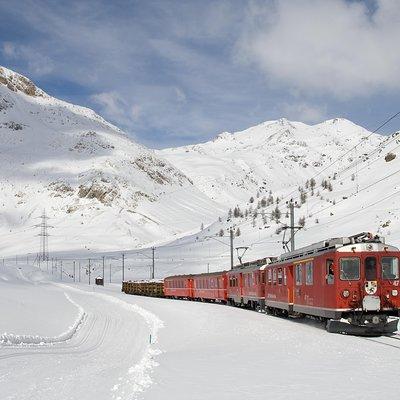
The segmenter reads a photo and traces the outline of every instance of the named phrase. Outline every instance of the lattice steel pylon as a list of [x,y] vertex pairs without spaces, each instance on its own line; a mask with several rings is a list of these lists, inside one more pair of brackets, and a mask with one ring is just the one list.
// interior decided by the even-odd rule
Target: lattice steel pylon
[[48,228],[53,227],[49,225],[48,226],[47,220],[50,218],[46,216],[46,211],[44,208],[42,215],[38,218],[41,218],[41,223],[37,225],[34,225],[39,228],[40,228],[40,232],[38,235],[40,238],[40,250],[38,254],[38,261],[47,261],[49,260],[49,256],[48,237],[49,237]]

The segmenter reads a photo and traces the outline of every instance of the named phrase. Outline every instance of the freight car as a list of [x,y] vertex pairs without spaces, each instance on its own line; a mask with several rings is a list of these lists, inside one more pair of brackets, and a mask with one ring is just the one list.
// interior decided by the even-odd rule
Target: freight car
[[122,284],[122,292],[125,292],[126,294],[139,295],[153,297],[164,297],[164,283],[161,279],[160,281],[153,280],[149,281],[124,281]]

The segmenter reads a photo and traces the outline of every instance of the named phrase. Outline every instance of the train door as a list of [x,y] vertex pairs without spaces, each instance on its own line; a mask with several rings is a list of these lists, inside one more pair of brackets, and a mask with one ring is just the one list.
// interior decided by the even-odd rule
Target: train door
[[304,305],[304,264],[300,263],[295,263],[294,266],[294,294],[293,303],[296,305]]
[[287,290],[287,300],[289,304],[293,304],[294,298],[294,281],[293,277],[294,267],[295,266],[291,265],[284,268],[284,285],[286,286]]
[[329,307],[334,307],[336,299],[335,294],[335,281],[337,277],[337,271],[335,271],[334,258],[327,258],[324,262],[325,264],[321,270],[323,275],[322,280],[324,289],[323,292],[323,306],[328,308]]

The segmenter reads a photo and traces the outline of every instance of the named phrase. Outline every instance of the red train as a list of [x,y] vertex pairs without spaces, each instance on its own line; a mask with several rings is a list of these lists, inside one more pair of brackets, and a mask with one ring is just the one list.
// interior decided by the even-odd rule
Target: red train
[[243,306],[279,315],[297,317],[308,315],[327,321],[328,332],[370,335],[395,332],[397,328],[400,305],[399,280],[399,263],[400,251],[396,247],[385,244],[382,238],[365,232],[357,235],[326,240],[282,255],[278,258],[270,258],[247,264],[230,270],[206,274],[173,276],[164,279],[164,296],[172,298],[221,302],[239,306]]

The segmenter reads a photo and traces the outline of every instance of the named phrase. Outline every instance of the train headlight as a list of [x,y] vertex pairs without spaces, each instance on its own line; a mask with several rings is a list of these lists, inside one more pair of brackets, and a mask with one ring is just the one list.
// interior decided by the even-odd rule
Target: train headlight
[[344,298],[348,298],[350,294],[349,290],[345,289],[346,290],[343,290],[342,294]]
[[392,296],[397,296],[398,294],[398,290],[394,289],[393,291],[392,289]]

